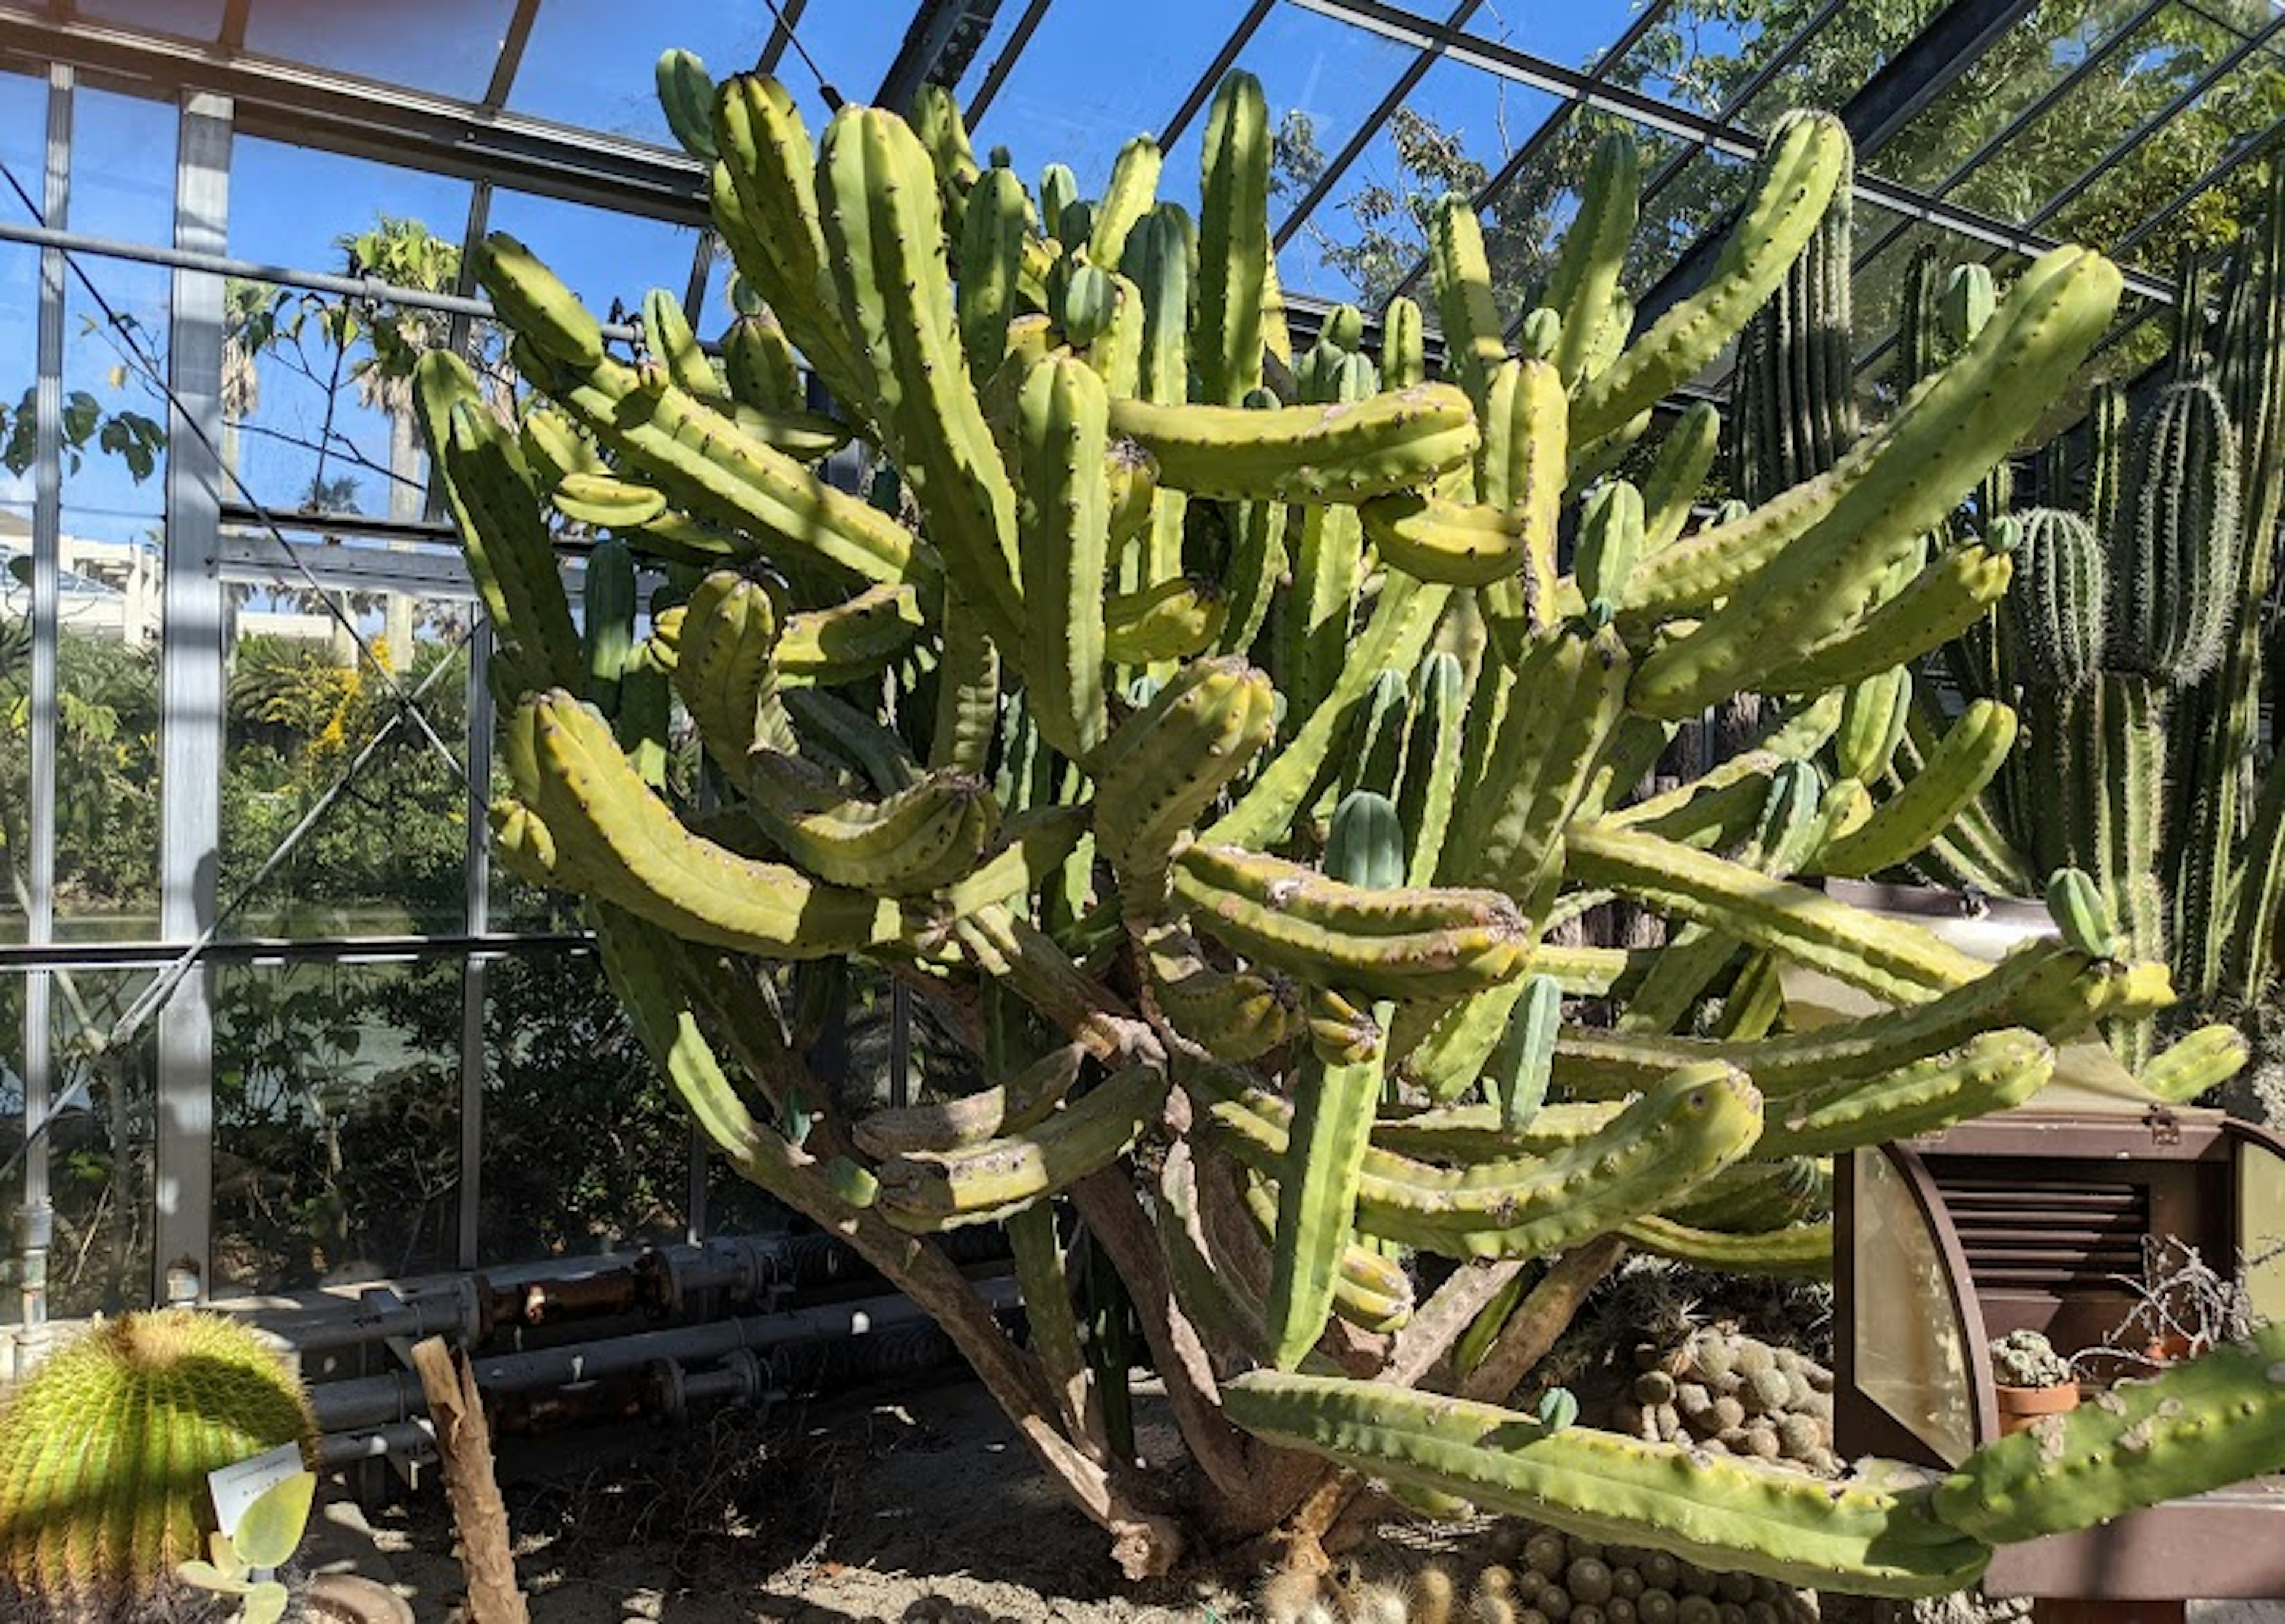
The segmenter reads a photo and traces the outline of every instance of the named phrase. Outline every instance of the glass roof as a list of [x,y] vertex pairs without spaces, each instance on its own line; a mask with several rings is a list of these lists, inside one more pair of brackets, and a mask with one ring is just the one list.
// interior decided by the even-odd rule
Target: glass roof
[[[1861,130],[1859,165],[1901,211],[1858,201],[1860,321],[1877,322],[1912,250],[1930,239],[1976,259],[1979,216],[2124,248],[2148,298],[2179,252],[2226,241],[2261,178],[2258,153],[2285,120],[2285,12],[2262,0],[1585,0],[1549,7],[1507,0],[1153,0],[1144,21],[1126,0],[732,0],[632,8],[595,0],[400,0],[357,7],[319,0],[0,0],[0,31],[12,12],[50,27],[199,43],[256,70],[279,62],[467,106],[472,130],[519,118],[576,171],[582,131],[657,149],[660,166],[679,161],[652,91],[652,62],[670,44],[691,48],[719,75],[769,55],[782,15],[799,45],[773,64],[813,117],[823,111],[818,75],[852,101],[875,96],[919,20],[959,12],[983,37],[944,77],[973,113],[978,150],[1003,145],[1027,178],[1050,160],[1070,163],[1086,192],[1101,187],[1120,144],[1142,130],[1173,135],[1162,193],[1194,203],[1205,77],[1233,60],[1262,79],[1281,140],[1273,222],[1290,294],[1377,303],[1419,277],[1423,200],[1454,186],[1479,194],[1502,295],[1516,315],[1576,202],[1575,183],[1596,136],[1615,120],[1636,119],[1650,187],[1629,286],[1647,294],[1736,199],[1746,152],[1783,108],[1803,104],[1834,111]],[[459,226],[466,184],[240,138],[247,197],[288,184],[312,208],[271,208],[232,250],[331,270],[333,238],[391,213]],[[590,273],[616,297],[687,282],[690,232],[657,226]],[[583,210],[501,192],[492,221],[585,218]],[[1882,74],[1919,47],[1909,116],[1889,115]],[[1982,47],[1947,48],[1942,29],[2014,17]],[[134,235],[164,235],[155,196]]]

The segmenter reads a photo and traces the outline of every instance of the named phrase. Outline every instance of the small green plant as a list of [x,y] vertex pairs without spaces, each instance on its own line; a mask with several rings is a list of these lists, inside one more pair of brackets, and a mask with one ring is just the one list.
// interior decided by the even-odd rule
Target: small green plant
[[177,1575],[198,1589],[242,1597],[238,1624],[272,1624],[283,1615],[289,1596],[285,1586],[273,1576],[301,1543],[313,1502],[317,1479],[306,1470],[281,1480],[258,1496],[246,1510],[234,1534],[212,1533],[209,1542],[211,1559],[191,1559],[177,1565]]

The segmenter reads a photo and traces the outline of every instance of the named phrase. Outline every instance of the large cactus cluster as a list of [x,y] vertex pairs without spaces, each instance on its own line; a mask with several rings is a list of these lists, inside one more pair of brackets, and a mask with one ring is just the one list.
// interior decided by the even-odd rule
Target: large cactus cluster
[[[2090,875],[2133,955],[2166,961],[2191,1016],[2260,996],[2273,974],[2285,843],[2285,771],[2263,762],[2258,727],[2265,671],[2275,669],[2269,600],[2285,471],[2279,391],[2285,359],[2285,211],[2273,195],[2266,214],[2247,231],[2218,288],[2192,264],[2178,289],[2175,343],[2164,366],[2135,388],[2098,384],[2082,425],[2036,458],[2036,506],[2005,476],[1987,482],[1977,506],[2015,540],[2014,577],[2000,613],[1948,648],[1938,668],[1966,694],[2021,708],[2023,745],[1913,866],[1934,878],[2018,891],[2065,867]],[[2204,1025],[2165,1052],[2148,1016],[2105,1024],[2116,1055],[2163,1098],[2189,1098],[2244,1063],[2246,1044],[2226,1025]],[[1904,358],[1908,377],[1970,337],[1991,310],[1988,272],[1967,267],[1946,277],[1924,260],[1907,291]],[[1904,757],[1912,765],[1930,726],[1926,684]]]
[[[1512,354],[1472,214],[1453,200],[1432,221],[1440,378],[1416,306],[1332,310],[1306,351],[1291,346],[1268,251],[1269,121],[1259,85],[1235,74],[1212,104],[1197,218],[1156,198],[1158,148],[1129,143],[1098,199],[1052,168],[1033,192],[1001,161],[978,165],[949,99],[837,111],[815,144],[782,86],[742,75],[711,99],[712,210],[749,301],[713,355],[658,295],[629,356],[522,244],[494,237],[478,263],[533,396],[505,426],[449,356],[422,363],[420,412],[495,632],[508,788],[492,814],[504,860],[589,902],[609,973],[672,1084],[736,1170],[852,1243],[946,1325],[1047,1469],[1110,1531],[1130,1573],[1161,1572],[1189,1542],[1332,1536],[1354,1468],[1425,1513],[1515,1506],[1574,1534],[1779,1579],[1896,1593],[1951,1589],[2028,1527],[2104,1517],[2144,1491],[2140,1462],[1994,1450],[1944,1485],[1872,1471],[1838,1483],[1498,1408],[1623,1244],[1748,1272],[1828,1268],[1820,1157],[2008,1105],[2041,1086],[2059,1041],[2168,1000],[2165,972],[2081,930],[1987,965],[1920,929],[1846,906],[1801,877],[1873,871],[1941,837],[2012,713],[1971,710],[1894,796],[1818,765],[1860,686],[1941,642],[1992,601],[2011,562],[1988,537],[1927,547],[2105,331],[2120,279],[2099,255],[2062,248],[2036,262],[1958,354],[1881,426],[1720,522],[1692,528],[1691,500],[1719,436],[1709,411],[1661,446],[1644,490],[1604,476],[1829,230],[1850,157],[1832,118],[1781,120],[1709,279],[1638,333],[1617,280],[1636,211],[1633,152],[1614,138]],[[779,966],[861,958],[924,998],[982,1056],[980,1092],[847,1114],[805,1070]],[[2285,1457],[2275,1346],[2193,1370],[2146,1431],[2163,1492]],[[1123,1376],[1078,1322],[1064,1268],[1073,1219],[1126,1288],[1192,1458],[1184,1500],[1113,1441]],[[1634,793],[1681,723],[1745,691],[1783,699],[1758,747],[1663,795]],[[1010,1340],[931,1236],[1005,1223],[1028,1303],[1028,1341]],[[1614,893],[1667,916],[1669,943],[1650,953],[1554,945],[1552,928]],[[1876,1014],[1787,1031],[1777,969],[1810,966],[1867,995]],[[559,585],[551,514],[598,531],[581,625]],[[862,498],[819,476],[818,459],[852,439],[878,471]],[[2232,1450],[2202,1457],[2195,1435],[2228,1414]],[[1619,1011],[1608,1026],[1566,1021],[1589,994]],[[830,401],[807,411],[797,355]]]

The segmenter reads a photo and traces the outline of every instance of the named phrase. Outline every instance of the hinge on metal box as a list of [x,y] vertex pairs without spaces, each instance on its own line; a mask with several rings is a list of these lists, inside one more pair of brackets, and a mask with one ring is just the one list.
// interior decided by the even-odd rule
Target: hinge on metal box
[[2161,1146],[2174,1146],[2180,1144],[2182,1136],[2179,1120],[2171,1111],[2158,1106],[2154,1106],[2146,1112],[2144,1122],[2150,1131],[2155,1144]]

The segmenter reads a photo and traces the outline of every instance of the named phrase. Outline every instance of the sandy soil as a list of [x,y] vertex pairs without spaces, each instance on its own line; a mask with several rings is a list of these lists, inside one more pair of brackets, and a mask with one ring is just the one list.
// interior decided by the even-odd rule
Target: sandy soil
[[[1106,1537],[1051,1492],[979,1385],[941,1381],[891,1393],[778,1408],[765,1422],[727,1414],[682,1436],[636,1436],[637,1451],[611,1463],[581,1467],[572,1439],[504,1453],[503,1481],[534,1624],[727,1624],[760,1620],[819,1624],[937,1620],[947,1624],[1139,1624],[1245,1618],[1250,1611],[1227,1584],[1192,1578],[1129,1588],[1108,1560]],[[347,1500],[329,1504],[318,1565],[348,1565],[389,1583],[412,1602],[420,1624],[456,1624],[463,1586],[440,1489],[432,1485],[403,1505],[365,1514]],[[1140,1441],[1146,1457],[1172,1445],[1146,1426]]]

